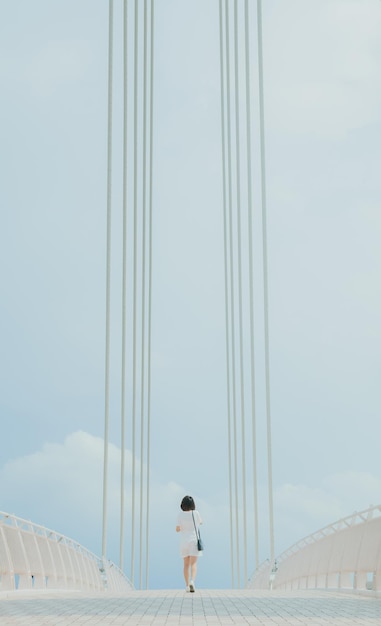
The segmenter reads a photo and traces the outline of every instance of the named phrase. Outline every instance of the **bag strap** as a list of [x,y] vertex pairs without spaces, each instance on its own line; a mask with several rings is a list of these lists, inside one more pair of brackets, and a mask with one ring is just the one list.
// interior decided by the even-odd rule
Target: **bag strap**
[[192,516],[195,529],[196,535],[196,536],[199,540],[200,536],[200,532],[199,531],[196,527],[193,511],[192,509]]

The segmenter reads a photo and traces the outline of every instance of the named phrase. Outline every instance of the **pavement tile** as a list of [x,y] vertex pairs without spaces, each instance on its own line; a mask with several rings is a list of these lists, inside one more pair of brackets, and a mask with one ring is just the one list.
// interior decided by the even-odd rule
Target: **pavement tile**
[[131,591],[123,595],[87,595],[79,593],[58,593],[36,592],[29,594],[18,592],[0,594],[0,626],[192,626],[381,626],[381,599],[371,596],[314,591],[288,592],[241,590],[197,590],[195,594],[187,594],[181,590],[157,590],[153,591]]

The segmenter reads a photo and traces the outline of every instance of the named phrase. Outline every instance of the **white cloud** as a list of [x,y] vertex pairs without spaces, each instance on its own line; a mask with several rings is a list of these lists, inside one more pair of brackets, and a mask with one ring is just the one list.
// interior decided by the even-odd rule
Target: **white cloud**
[[[83,523],[89,524],[100,516],[101,498],[103,443],[101,439],[80,431],[69,435],[62,444],[52,443],[45,443],[40,451],[10,461],[1,469],[1,494],[2,506],[12,513],[66,534],[75,528],[75,520],[79,525]],[[117,452],[114,447],[110,445],[110,457],[112,465]]]
[[[47,526],[72,538],[99,555],[101,550],[102,491],[103,471],[103,439],[79,430],[69,435],[62,444],[47,443],[36,453],[16,459],[6,464],[0,471],[1,497],[2,507],[5,511]],[[218,492],[207,501],[176,481],[158,482],[153,471],[150,498],[150,552],[151,586],[156,587],[181,584],[181,566],[174,527],[181,499],[187,493],[192,493],[204,520],[202,534],[208,550],[200,565],[200,576],[206,586],[230,586],[230,572],[225,553],[229,549],[230,517],[227,492]],[[368,473],[349,471],[324,477],[318,486],[286,483],[278,487],[274,492],[276,553],[281,552],[292,544],[320,528],[380,501],[381,479]],[[108,555],[117,563],[119,558],[120,473],[120,448],[110,443],[109,452]],[[268,557],[267,493],[262,486],[259,491],[260,511],[259,526],[260,560]],[[126,450],[126,545],[128,554],[131,528],[131,503],[130,499],[131,453]],[[252,510],[248,505],[248,568],[254,569],[254,555],[252,529]],[[139,558],[139,522],[136,514],[135,549]],[[127,554],[125,568],[128,575],[129,563]],[[237,517],[242,525],[242,509]],[[135,507],[139,508],[139,490]],[[135,469],[139,476],[139,460]]]
[[343,514],[348,515],[353,512],[363,510],[372,505],[380,504],[381,500],[381,478],[373,475],[368,472],[350,471],[335,474],[324,479],[323,485],[327,492],[332,494],[337,500],[341,502],[341,507]]
[[381,502],[381,478],[366,472],[347,471],[323,477],[320,486],[312,487],[302,483],[298,484],[284,484],[277,488],[274,495],[276,514],[276,526],[278,530],[278,542],[279,550],[282,551],[294,543],[325,526],[335,522],[343,518],[366,509]]
[[285,484],[280,487],[276,493],[277,506],[282,510],[295,515],[316,520],[318,525],[320,519],[326,519],[327,516],[336,518],[340,513],[340,504],[335,497],[328,493],[323,488],[312,488],[302,484],[300,485]]
[[[0,471],[0,492],[1,508],[7,512],[52,529],[72,538],[100,556],[101,550],[103,490],[103,439],[79,430],[67,436],[63,443],[45,443],[39,451],[10,461]],[[181,499],[189,490],[173,481],[159,483],[153,474],[151,478],[150,503],[150,566],[152,587],[173,586],[175,580],[182,585],[181,562],[178,552],[178,538],[175,532],[175,523]],[[119,563],[120,473],[120,448],[110,443],[109,451],[108,512],[107,554],[114,562]],[[205,537],[209,537],[207,527],[218,529],[208,546],[209,555],[208,566],[203,568],[203,576],[215,579],[217,585],[226,586],[228,573],[221,567],[217,576],[213,572],[216,562],[226,558],[223,551],[225,526],[220,519],[229,520],[226,511],[221,514],[221,506],[205,502],[196,496],[196,503],[207,523]],[[125,571],[129,576],[129,559],[131,536],[131,477],[132,457],[130,451],[126,450],[126,462]],[[139,527],[140,485],[136,488],[135,517],[135,548],[137,564],[139,560],[140,531]],[[140,460],[136,458],[136,477],[139,481]],[[135,574],[139,577],[138,564]],[[143,521],[143,538],[145,530]]]

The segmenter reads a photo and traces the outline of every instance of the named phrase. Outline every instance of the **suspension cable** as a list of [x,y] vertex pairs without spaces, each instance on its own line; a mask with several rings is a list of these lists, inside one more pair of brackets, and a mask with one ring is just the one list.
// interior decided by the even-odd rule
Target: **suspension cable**
[[152,305],[152,203],[153,159],[153,86],[154,54],[154,0],[151,0],[150,46],[150,113],[149,117],[150,121],[149,146],[149,202],[148,237],[148,300],[147,304],[148,312],[147,364],[147,464],[146,487],[146,581],[145,585],[148,589],[149,573],[149,518],[150,488],[150,437],[151,415],[151,339]]
[[103,480],[103,510],[102,533],[102,559],[106,560],[107,540],[107,503],[108,481],[108,453],[109,431],[109,389],[110,367],[110,297],[111,239],[112,178],[112,90],[113,48],[113,0],[109,0],[109,35],[108,58],[108,119],[107,142],[107,232],[106,255],[106,336],[105,359],[105,409],[104,432],[104,457]]
[[[120,481],[120,535],[119,556],[120,566],[123,570],[125,521],[126,425],[126,386],[128,247],[130,236],[132,244],[132,350],[131,483],[131,581],[135,579],[135,565],[139,564],[139,581],[142,588],[143,568],[144,505],[146,507],[145,536],[146,566],[146,585],[148,585],[149,498],[150,452],[151,374],[152,278],[152,232],[153,102],[153,50],[154,4],[150,1],[150,43],[148,43],[148,0],[144,0],[144,14],[143,79],[140,83],[139,21],[139,0],[135,0],[134,10],[133,111],[133,146],[128,144],[128,97],[128,0],[123,1],[123,150],[122,176],[123,180],[122,237],[122,273],[121,330],[122,337],[121,356],[121,418],[120,428],[121,450]],[[113,69],[114,5],[113,0],[109,1],[107,167],[106,328],[105,365],[105,397],[102,544],[102,557],[106,560],[107,536],[107,509],[110,391],[111,232],[113,132]],[[133,162],[132,166],[133,226],[131,236],[128,232],[128,162],[130,148]],[[142,116],[143,122],[142,139],[139,131],[140,113],[140,84],[142,83],[143,107]],[[139,516],[139,555],[136,559],[136,521]],[[138,391],[140,391],[140,433],[137,432]],[[137,477],[137,446],[140,435],[140,471]],[[137,161],[142,144],[142,164]],[[137,210],[142,192],[142,212]],[[138,485],[140,509],[136,510]],[[137,345],[138,332],[141,332],[141,344]],[[140,376],[138,381],[138,356],[140,367]],[[150,61],[147,55],[150,44]],[[147,487],[144,495],[145,478]],[[141,297],[139,306],[138,292]],[[141,315],[138,320],[139,307]],[[150,99],[148,106],[148,90]]]
[[226,165],[225,112],[224,62],[223,47],[223,13],[222,0],[219,0],[219,22],[220,44],[220,73],[221,95],[221,128],[222,152],[223,202],[224,244],[224,263],[225,307],[225,333],[226,355],[227,398],[228,451],[229,495],[230,533],[231,580],[232,587],[234,587],[235,576],[234,571],[233,542],[233,506],[232,483],[232,465],[231,424],[231,412],[230,408],[231,404],[230,391],[230,348],[229,325],[229,304],[228,281],[228,256],[227,231],[228,227],[227,218]]
[[256,427],[255,386],[254,332],[254,306],[253,273],[253,221],[252,217],[253,209],[251,180],[252,176],[251,126],[250,71],[249,28],[248,0],[245,0],[245,63],[246,95],[247,160],[247,184],[248,206],[248,233],[249,255],[249,295],[250,317],[250,370],[251,392],[252,438],[253,472],[254,525],[255,547],[255,559],[256,569],[259,565],[258,511],[257,462]]
[[123,68],[123,252],[122,285],[122,362],[121,385],[121,478],[120,501],[120,548],[119,567],[123,571],[124,561],[124,542],[125,500],[124,496],[125,492],[125,431],[126,413],[125,409],[126,385],[126,315],[127,281],[127,134],[127,98],[128,92],[127,77],[127,63],[128,59],[127,48],[127,33],[128,27],[127,4],[127,0],[124,0],[123,41],[124,45]]
[[225,0],[225,8],[226,22],[225,26],[226,34],[226,80],[227,102],[227,132],[228,174],[228,196],[229,200],[228,204],[229,226],[230,238],[229,243],[230,271],[230,312],[231,334],[232,383],[233,434],[234,487],[235,495],[236,566],[238,588],[240,585],[239,523],[238,479],[237,419],[236,410],[236,394],[235,341],[234,280],[234,263],[233,240],[232,174],[231,154],[232,150],[231,146],[232,142],[230,94],[230,59],[229,50],[230,44],[229,31],[230,27],[229,22],[229,0]]
[[137,174],[138,164],[137,166],[138,140],[137,134],[138,126],[138,0],[135,0],[134,48],[134,197],[133,201],[134,205],[134,221],[133,262],[133,356],[132,407],[132,489],[131,498],[132,502],[131,511],[131,579],[134,583],[135,563],[135,507],[136,459],[136,380],[137,358],[136,338],[137,316],[137,186],[138,188]]
[[236,191],[237,213],[237,253],[238,259],[237,263],[238,279],[238,312],[239,316],[238,320],[239,334],[239,369],[240,391],[241,421],[241,453],[242,479],[243,527],[243,543],[244,577],[245,583],[247,579],[247,524],[246,487],[245,431],[245,413],[244,380],[243,332],[242,275],[242,249],[241,226],[241,193],[240,142],[240,122],[239,99],[239,65],[238,42],[238,7],[237,0],[235,0],[234,9],[234,72],[235,78],[234,82],[235,92],[235,127],[236,149]]
[[[230,540],[232,586],[240,586],[241,530],[243,526],[243,574],[247,581],[246,416],[243,295],[243,255],[247,251],[243,242],[242,213],[241,126],[245,124],[246,137],[248,252],[249,269],[251,420],[252,431],[255,544],[256,567],[258,564],[258,506],[255,391],[253,254],[252,158],[251,137],[249,12],[247,0],[244,7],[245,34],[244,39],[246,103],[240,106],[239,3],[234,1],[234,23],[229,11],[233,9],[229,0],[219,0],[222,161],[224,238],[225,322],[227,394],[227,419],[229,466]],[[133,126],[133,170],[132,296],[132,354],[131,533],[131,581],[135,578],[135,564],[139,564],[140,589],[143,583],[143,557],[145,549],[145,575],[148,588],[149,554],[149,514],[150,462],[152,298],[153,124],[154,26],[154,0],[144,0],[142,83],[139,78],[139,0],[134,1],[134,85],[132,122]],[[269,349],[266,166],[263,71],[262,13],[261,0],[257,0],[258,52],[263,260],[263,294],[265,342],[267,452],[271,558],[274,562],[274,540]],[[128,129],[128,40],[128,1],[124,0],[123,133],[123,242],[121,430],[120,565],[123,569],[125,509],[125,458],[127,310],[127,233]],[[107,236],[105,402],[102,556],[106,559],[110,380],[110,316],[113,123],[112,118],[114,0],[109,0],[108,117],[107,170]],[[139,515],[139,559],[135,555],[136,520]],[[142,111],[142,162],[138,161],[140,157],[140,111]],[[137,478],[137,446],[140,435],[140,472]],[[140,401],[140,433],[137,432],[137,405]],[[136,511],[136,485],[140,487],[139,499],[140,509]],[[246,121],[241,120],[241,107],[245,106]],[[137,210],[142,192],[142,214]],[[140,352],[138,356],[138,335],[141,330]],[[150,16],[150,38],[148,42],[148,16]],[[144,506],[144,484],[146,480],[146,502]],[[240,425],[237,417],[238,403],[240,410]],[[141,305],[141,315],[138,321],[138,309]],[[144,547],[143,536],[144,526],[146,534]],[[139,358],[140,378],[137,373]],[[239,451],[241,464],[239,471]]]
[[274,545],[274,526],[273,503],[272,466],[271,423],[270,396],[270,375],[269,342],[268,303],[268,264],[267,241],[267,218],[266,175],[265,140],[264,97],[263,74],[263,49],[262,26],[262,5],[261,0],[257,0],[258,55],[259,85],[260,128],[261,162],[261,181],[262,203],[262,223],[263,245],[263,272],[264,294],[264,315],[265,337],[265,364],[266,386],[266,399],[268,466],[268,481],[269,515],[270,543],[271,564],[273,564],[275,558]]
[[147,170],[147,0],[144,0],[143,37],[143,166],[142,189],[142,270],[142,310],[141,355],[141,402],[140,425],[140,519],[139,566],[139,587],[142,588],[143,570],[142,572],[143,549],[143,490],[144,468],[144,445],[145,405],[144,401],[145,397],[145,339],[146,295],[146,198]]

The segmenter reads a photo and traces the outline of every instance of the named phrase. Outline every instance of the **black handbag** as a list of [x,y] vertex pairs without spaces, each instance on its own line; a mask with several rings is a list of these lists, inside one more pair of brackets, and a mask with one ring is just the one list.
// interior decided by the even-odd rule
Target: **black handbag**
[[192,512],[192,516],[196,534],[197,540],[197,545],[198,551],[203,551],[204,549],[204,547],[203,542],[201,538],[199,529],[197,530],[194,518],[193,510]]

